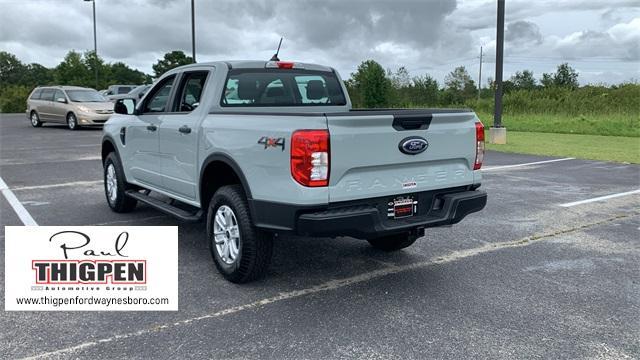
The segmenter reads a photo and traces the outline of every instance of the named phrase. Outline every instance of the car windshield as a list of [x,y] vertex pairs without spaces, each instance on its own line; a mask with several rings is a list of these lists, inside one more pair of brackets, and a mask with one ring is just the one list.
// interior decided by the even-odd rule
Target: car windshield
[[150,86],[151,85],[140,85],[129,92],[129,94],[145,93],[146,91]]
[[133,90],[134,88],[135,87],[126,86],[122,86],[117,88],[117,94],[126,94]]
[[67,94],[69,98],[72,102],[104,102],[109,101],[101,95],[101,94],[94,90],[66,90]]

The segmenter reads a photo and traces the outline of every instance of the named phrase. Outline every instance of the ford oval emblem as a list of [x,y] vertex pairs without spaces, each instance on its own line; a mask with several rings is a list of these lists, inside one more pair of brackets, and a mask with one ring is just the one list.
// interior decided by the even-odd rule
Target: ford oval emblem
[[428,144],[427,140],[421,137],[417,136],[412,136],[414,137],[409,137],[402,140],[399,144],[399,150],[403,153],[407,154],[412,155],[418,154],[424,152],[428,148]]

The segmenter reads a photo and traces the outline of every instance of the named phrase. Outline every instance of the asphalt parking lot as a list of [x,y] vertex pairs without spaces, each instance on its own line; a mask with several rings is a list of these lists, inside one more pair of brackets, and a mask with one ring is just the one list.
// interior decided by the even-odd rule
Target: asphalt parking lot
[[[179,225],[180,312],[3,312],[0,318],[0,358],[44,357],[59,358],[252,358],[317,359],[344,358],[370,359],[479,358],[578,358],[611,359],[640,358],[640,193],[590,201],[598,197],[629,192],[640,188],[640,166],[573,159],[558,159],[492,152],[486,153],[483,186],[490,196],[486,209],[452,227],[427,230],[427,236],[406,250],[389,254],[371,249],[366,242],[349,238],[318,238],[282,237],[276,242],[273,261],[267,278],[242,286],[229,283],[218,274],[208,253],[203,224],[186,224],[141,205],[131,214],[111,213],[104,199],[100,155],[101,131],[89,129],[72,132],[63,127],[32,128],[23,114],[1,116],[0,123],[0,176],[38,225]],[[4,197],[0,197],[1,225],[22,225],[21,220]],[[0,259],[4,264],[4,246],[0,247]],[[0,238],[4,243],[4,228],[0,229]],[[4,285],[0,291],[4,304]]]

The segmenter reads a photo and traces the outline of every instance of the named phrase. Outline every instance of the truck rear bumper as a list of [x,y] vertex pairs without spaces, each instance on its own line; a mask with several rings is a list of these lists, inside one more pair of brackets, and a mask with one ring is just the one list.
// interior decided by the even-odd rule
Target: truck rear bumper
[[321,207],[301,207],[285,204],[278,204],[250,201],[253,215],[256,226],[269,230],[292,231],[300,235],[317,236],[349,236],[365,239],[406,232],[410,232],[423,228],[454,224],[459,222],[470,213],[480,211],[485,207],[487,199],[486,192],[463,187],[423,192],[412,194],[418,203],[416,212],[413,216],[399,219],[389,218],[388,213],[389,202],[392,197],[385,197],[332,204]]

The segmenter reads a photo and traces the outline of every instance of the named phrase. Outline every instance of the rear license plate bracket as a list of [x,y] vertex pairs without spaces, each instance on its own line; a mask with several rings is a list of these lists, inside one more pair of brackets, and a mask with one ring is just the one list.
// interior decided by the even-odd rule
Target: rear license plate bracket
[[414,216],[417,212],[417,208],[418,202],[412,195],[406,195],[404,196],[399,196],[391,199],[388,203],[387,214],[389,219],[398,219],[410,217]]

